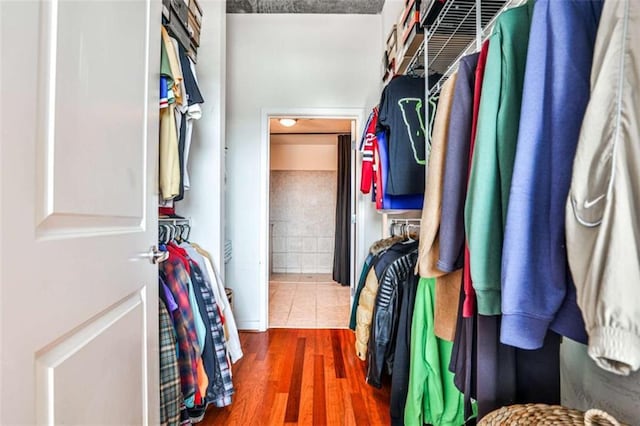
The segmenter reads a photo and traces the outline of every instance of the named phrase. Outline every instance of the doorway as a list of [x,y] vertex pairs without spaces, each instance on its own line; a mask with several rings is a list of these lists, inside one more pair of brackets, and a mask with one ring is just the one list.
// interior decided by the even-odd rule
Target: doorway
[[[336,236],[343,239],[337,243],[350,245],[351,236],[336,232],[336,217],[352,213],[347,209],[336,215],[337,200],[351,204],[350,188],[340,184],[338,175],[348,173],[347,186],[350,180],[350,157],[346,166],[339,166],[339,144],[347,145],[347,156],[350,156],[352,119],[271,117],[269,121],[269,281],[269,328],[343,328],[347,326],[350,312],[350,279],[343,279],[343,286],[334,280],[334,256],[336,248]],[[348,278],[350,258],[345,266],[347,270],[345,274]]]

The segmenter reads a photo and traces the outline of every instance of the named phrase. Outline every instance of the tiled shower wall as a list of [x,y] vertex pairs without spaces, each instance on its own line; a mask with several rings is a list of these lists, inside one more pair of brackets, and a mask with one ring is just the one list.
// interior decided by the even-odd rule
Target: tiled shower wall
[[271,171],[270,184],[271,261],[271,273],[332,273],[335,224],[336,186],[337,175],[335,171]]

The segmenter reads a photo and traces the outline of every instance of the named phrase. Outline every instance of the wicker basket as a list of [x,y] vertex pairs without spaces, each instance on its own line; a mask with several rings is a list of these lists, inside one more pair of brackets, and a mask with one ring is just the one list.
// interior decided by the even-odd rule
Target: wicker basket
[[624,426],[610,415],[604,411],[593,409],[584,413],[578,410],[571,409],[557,405],[535,404],[520,404],[500,408],[490,413],[478,422],[478,426],[529,425],[564,425],[587,426]]

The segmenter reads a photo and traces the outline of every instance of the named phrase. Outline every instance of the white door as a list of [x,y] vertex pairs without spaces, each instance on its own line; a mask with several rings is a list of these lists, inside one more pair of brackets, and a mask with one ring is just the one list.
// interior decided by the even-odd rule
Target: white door
[[157,268],[140,255],[156,242],[156,177],[160,1],[0,0],[1,71],[0,230],[0,424],[97,424],[132,425],[158,423],[157,296]]

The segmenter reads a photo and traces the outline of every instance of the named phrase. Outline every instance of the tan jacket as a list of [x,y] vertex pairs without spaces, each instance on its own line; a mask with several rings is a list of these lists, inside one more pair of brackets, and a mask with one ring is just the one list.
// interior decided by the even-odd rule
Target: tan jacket
[[640,76],[640,4],[637,0],[605,1],[597,35],[591,78],[591,99],[584,118],[574,163],[572,182],[566,208],[566,236],[568,257],[578,296],[578,303],[582,311],[589,337],[589,354],[601,368],[624,376],[640,368]]
[[436,265],[439,258],[439,230],[441,214],[443,181],[448,135],[449,121],[457,74],[453,74],[445,83],[442,89],[435,118],[431,150],[426,179],[424,208],[423,206],[420,234],[419,255],[416,271],[422,278],[431,278],[436,277],[436,294],[434,327],[436,336],[446,340],[453,341],[455,334],[460,288],[462,281],[461,270],[446,274],[438,269]]
[[[362,360],[366,360],[367,354],[367,350],[374,307],[378,289],[378,280],[375,272],[375,268],[372,266],[366,278],[364,287],[359,298],[356,314],[356,327],[355,332],[356,338],[355,347],[357,356]],[[375,242],[370,249],[370,252],[375,255],[379,254],[396,243],[402,241],[402,238],[396,237],[392,237]]]

